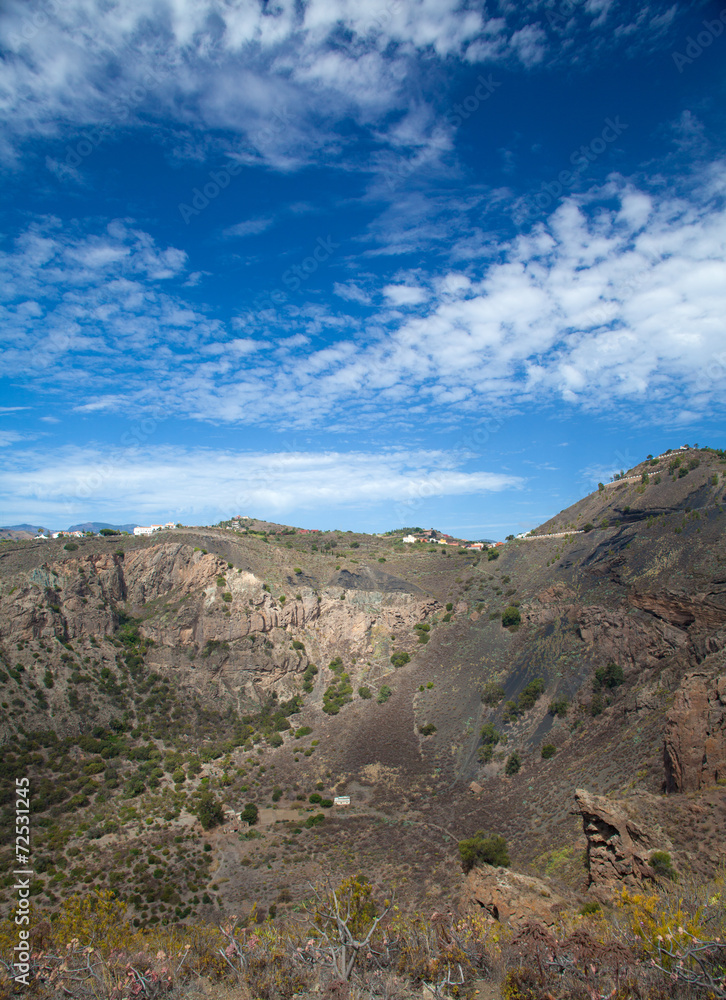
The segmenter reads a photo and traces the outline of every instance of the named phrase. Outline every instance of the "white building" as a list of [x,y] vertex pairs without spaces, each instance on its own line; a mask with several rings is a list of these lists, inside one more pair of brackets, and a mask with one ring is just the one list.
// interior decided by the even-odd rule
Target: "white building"
[[150,526],[138,526],[133,529],[133,533],[135,536],[148,535],[152,534],[163,529],[165,525],[152,525]]
[[417,541],[416,537],[410,534],[408,535],[403,537],[402,541],[405,543],[410,544],[414,543]]
[[351,801],[349,795],[344,795],[342,796],[335,796],[333,801],[335,806],[349,806]]

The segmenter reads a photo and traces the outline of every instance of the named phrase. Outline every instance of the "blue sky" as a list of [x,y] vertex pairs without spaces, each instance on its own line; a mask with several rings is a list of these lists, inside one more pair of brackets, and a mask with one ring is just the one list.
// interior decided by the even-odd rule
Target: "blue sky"
[[239,512],[305,526],[379,531],[410,524],[431,525],[465,537],[502,537],[542,522],[619,469],[683,441],[723,446],[726,373],[726,10],[720,3],[664,4],[593,0],[463,0],[116,0],[9,1],[0,11],[1,215],[0,522],[63,527],[82,520],[209,523]]

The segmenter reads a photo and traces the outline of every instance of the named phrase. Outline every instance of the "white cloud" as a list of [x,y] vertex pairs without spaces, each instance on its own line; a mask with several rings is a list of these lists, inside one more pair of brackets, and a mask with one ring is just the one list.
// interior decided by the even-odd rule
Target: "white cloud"
[[274,222],[274,218],[270,217],[258,217],[241,222],[225,229],[223,235],[227,237],[245,237],[249,235],[255,235],[265,231],[272,226]]
[[357,302],[361,304],[370,304],[372,299],[370,294],[360,287],[358,283],[351,281],[343,283],[335,282],[333,288],[334,294],[347,301]]
[[396,306],[407,305],[418,305],[430,298],[427,290],[421,287],[405,285],[400,285],[385,285],[382,291],[384,295]]
[[12,431],[4,431],[0,430],[0,447],[5,448],[24,440],[28,440],[28,435]]
[[[25,139],[60,138],[76,151],[63,161],[49,156],[46,167],[57,175],[82,181],[83,168],[78,143],[99,145],[127,128],[146,128],[150,120],[188,134],[184,154],[197,159],[210,151],[208,141],[197,134],[223,129],[242,139],[231,145],[250,162],[262,161],[288,171],[323,153],[331,163],[346,146],[335,134],[335,124],[347,119],[375,132],[387,123],[391,148],[410,142],[415,148],[440,98],[441,70],[455,60],[513,62],[529,67],[549,58],[582,59],[604,43],[604,32],[588,32],[604,11],[582,4],[570,21],[582,27],[576,48],[563,48],[560,37],[547,38],[539,5],[502,4],[500,17],[488,17],[482,4],[463,4],[458,0],[324,0],[228,3],[217,0],[157,0],[156,4],[106,3],[101,0],[67,0],[34,8],[18,2],[4,4],[0,16],[0,43],[5,53],[0,65],[0,112],[6,126],[0,154],[12,162]],[[620,14],[620,28],[612,37],[629,46],[646,46],[668,29],[674,16],[656,18],[642,10],[635,22],[627,23],[625,3],[612,5]],[[420,99],[427,62],[432,66],[432,92],[428,102]],[[387,120],[392,110],[412,108],[406,120],[391,128]]]
[[268,454],[147,446],[125,449],[66,447],[48,454],[25,451],[9,458],[0,481],[0,502],[10,518],[17,514],[61,520],[87,514],[102,518],[105,512],[126,510],[130,517],[146,518],[167,516],[193,522],[196,515],[215,520],[232,514],[250,511],[264,517],[280,517],[292,511],[371,506],[382,503],[397,503],[409,507],[426,498],[445,496],[482,495],[520,487],[522,479],[498,472],[462,472],[450,456],[442,452],[390,450],[381,454],[362,452],[287,452]]
[[[726,214],[721,199],[726,166],[708,168],[703,185],[687,199],[681,194],[645,190],[616,175],[603,187],[565,200],[549,219],[497,249],[497,257],[429,277],[421,267],[379,283],[388,307],[366,319],[314,303],[239,317],[225,326],[165,287],[170,272],[183,282],[184,254],[159,246],[128,224],[114,223],[96,237],[60,232],[52,220],[29,229],[1,259],[8,280],[0,288],[0,313],[6,370],[73,396],[73,406],[143,412],[150,407],[194,420],[294,427],[358,428],[386,418],[409,424],[423,407],[429,421],[465,418],[490,409],[565,401],[588,410],[639,409],[640,419],[657,419],[664,413],[721,410],[726,386],[723,326],[726,304]],[[376,291],[374,276],[367,273],[363,280],[336,284],[339,299],[364,303]],[[402,313],[391,306],[416,305],[416,311]],[[230,337],[230,326],[245,333]]]

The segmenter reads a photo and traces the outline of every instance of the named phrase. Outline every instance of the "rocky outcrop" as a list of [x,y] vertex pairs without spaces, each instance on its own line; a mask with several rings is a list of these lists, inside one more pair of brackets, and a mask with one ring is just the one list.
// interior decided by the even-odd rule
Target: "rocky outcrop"
[[687,674],[676,694],[673,705],[668,714],[664,745],[665,787],[668,792],[684,792],[695,791],[726,778],[726,673],[714,676],[705,672]]
[[461,911],[471,914],[485,912],[495,921],[505,924],[516,930],[535,919],[546,926],[553,926],[570,901],[555,892],[542,880],[503,868],[483,865],[473,869],[466,878],[460,900]]
[[555,585],[540,592],[535,599],[525,610],[526,621],[545,626],[553,621],[569,622],[577,631],[581,640],[589,649],[596,650],[598,659],[603,663],[612,660],[622,666],[625,672],[660,666],[664,660],[685,649],[689,640],[685,627],[691,619],[684,615],[681,621],[674,612],[670,619],[635,613],[629,607],[612,608],[597,604],[584,605],[574,601],[572,592],[563,585]]
[[631,803],[617,803],[606,797],[578,789],[575,793],[576,803],[582,817],[584,830],[587,840],[587,857],[589,877],[589,889],[598,897],[607,900],[624,886],[633,888],[654,876],[649,864],[650,855],[655,849],[664,850],[670,846],[661,835],[646,830],[639,817],[634,817]]
[[47,697],[52,715],[66,716],[67,679],[76,655],[114,664],[118,653],[104,642],[114,635],[121,612],[136,618],[141,634],[152,642],[146,656],[147,670],[173,677],[186,696],[198,694],[207,701],[233,705],[240,711],[265,700],[273,691],[283,699],[300,692],[302,674],[311,660],[319,665],[316,685],[325,686],[330,679],[326,664],[336,657],[390,667],[391,634],[410,644],[414,641],[413,626],[441,608],[438,602],[414,587],[377,568],[364,567],[344,579],[350,590],[340,586],[340,580],[322,588],[301,574],[290,575],[274,587],[248,568],[234,567],[220,556],[185,543],[167,542],[116,552],[98,552],[74,558],[51,559],[13,577],[13,587],[0,594],[0,656],[9,665],[11,647],[21,651],[27,642],[35,645],[40,652],[33,658],[31,649],[22,657],[24,670],[37,688],[48,668],[56,680]]
[[630,593],[629,598],[631,605],[647,612],[666,622],[681,628],[686,628],[695,623],[698,628],[713,630],[722,629],[726,623],[726,607],[724,601],[723,587],[714,584],[714,591],[709,594],[699,594],[691,595],[666,592],[654,593]]

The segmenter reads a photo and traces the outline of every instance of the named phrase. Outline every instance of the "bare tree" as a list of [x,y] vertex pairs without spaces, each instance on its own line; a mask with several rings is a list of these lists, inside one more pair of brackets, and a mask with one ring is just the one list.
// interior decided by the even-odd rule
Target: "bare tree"
[[322,889],[311,884],[314,900],[305,908],[308,915],[307,923],[312,925],[319,939],[317,943],[319,952],[327,958],[338,976],[348,981],[361,954],[368,954],[376,958],[372,943],[375,933],[393,905],[393,897],[385,900],[381,912],[376,912],[371,896],[373,886],[359,878],[345,880],[338,888],[332,888],[328,881]]

